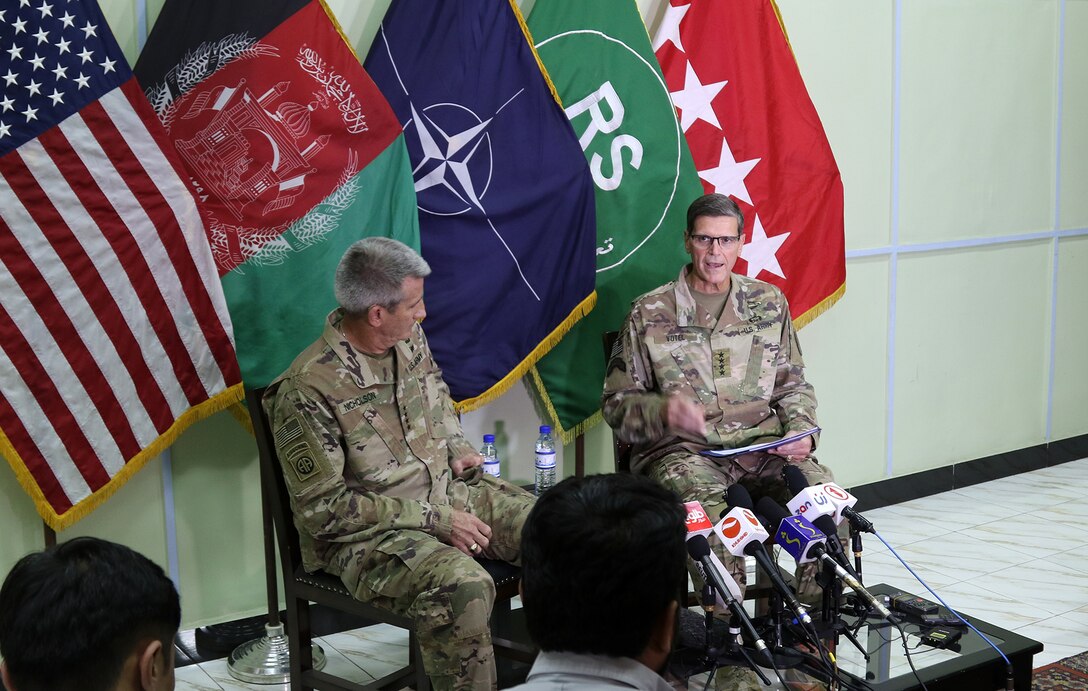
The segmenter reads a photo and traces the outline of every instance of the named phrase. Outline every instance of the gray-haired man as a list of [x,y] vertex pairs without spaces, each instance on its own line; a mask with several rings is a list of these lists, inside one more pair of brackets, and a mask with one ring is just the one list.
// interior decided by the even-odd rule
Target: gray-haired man
[[445,384],[419,323],[426,316],[422,288],[430,269],[425,260],[401,242],[384,238],[365,238],[350,246],[335,273],[335,295],[341,306],[329,315],[321,337],[298,356],[289,369],[268,387],[265,398],[301,538],[305,567],[336,573],[357,598],[415,619],[427,673],[436,689],[496,687],[496,676],[489,624],[496,586],[475,558],[481,556],[513,562],[519,558],[521,528],[534,497],[515,486],[480,472],[481,457],[464,437]]

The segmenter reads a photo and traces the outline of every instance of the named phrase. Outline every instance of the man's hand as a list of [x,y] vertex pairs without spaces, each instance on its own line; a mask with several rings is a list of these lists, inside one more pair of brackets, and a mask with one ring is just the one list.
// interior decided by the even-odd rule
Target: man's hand
[[666,428],[688,433],[701,439],[705,439],[705,412],[703,406],[680,396],[673,395],[668,397],[666,406],[663,408],[662,415]]
[[484,461],[483,456],[478,453],[471,453],[451,461],[449,464],[455,478],[460,478],[465,471],[471,468],[482,465]]
[[785,457],[789,461],[798,461],[806,459],[812,451],[812,439],[810,435],[787,444],[785,444],[770,450],[771,453]]
[[454,510],[452,514],[452,529],[448,543],[470,556],[480,556],[487,549],[492,532],[491,528],[475,515],[459,510]]

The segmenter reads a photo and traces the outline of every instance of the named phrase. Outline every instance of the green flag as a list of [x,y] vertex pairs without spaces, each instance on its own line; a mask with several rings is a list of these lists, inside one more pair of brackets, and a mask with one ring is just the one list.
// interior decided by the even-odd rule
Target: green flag
[[703,191],[635,0],[537,0],[527,21],[540,58],[551,77],[589,163],[595,185],[597,226],[596,275],[597,305],[532,369],[532,380],[564,442],[600,421],[599,401],[606,364],[602,346],[602,333],[620,328],[634,298],[675,278],[687,258],[683,246],[686,207]]
[[347,246],[366,235],[386,235],[419,249],[418,219],[409,159],[400,124],[320,0],[166,0],[134,72],[167,131],[166,138],[180,155],[205,220],[209,241],[233,322],[239,363],[246,386],[264,386],[284,370],[301,350],[319,337],[326,314],[336,306],[332,287],[334,270]]

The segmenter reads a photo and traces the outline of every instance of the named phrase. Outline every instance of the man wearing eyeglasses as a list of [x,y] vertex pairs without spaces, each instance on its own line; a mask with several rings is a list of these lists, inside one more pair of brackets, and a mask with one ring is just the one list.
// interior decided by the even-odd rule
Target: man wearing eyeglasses
[[[689,207],[684,242],[692,261],[681,269],[677,279],[636,299],[619,335],[608,363],[602,397],[603,416],[622,440],[633,445],[631,471],[650,476],[688,501],[699,501],[713,519],[725,508],[725,488],[739,481],[755,496],[768,495],[784,505],[791,497],[781,476],[786,463],[798,466],[811,484],[833,480],[830,472],[813,457],[817,434],[769,450],[718,459],[700,454],[707,449],[736,449],[816,428],[816,401],[812,386],[805,379],[803,360],[785,296],[774,285],[732,272],[743,243],[744,216],[734,202],[722,194],[709,194],[695,200]],[[716,539],[711,543],[743,589],[745,581],[744,560],[728,556]],[[810,601],[818,594],[808,569],[799,576],[799,595]]]

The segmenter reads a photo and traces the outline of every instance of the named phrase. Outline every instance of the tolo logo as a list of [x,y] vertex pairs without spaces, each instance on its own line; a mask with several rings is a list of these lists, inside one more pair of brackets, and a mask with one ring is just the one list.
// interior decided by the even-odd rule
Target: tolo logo
[[691,502],[685,502],[684,507],[687,512],[685,522],[689,535],[700,534],[705,534],[713,529],[713,525],[707,516],[699,501],[693,501]]

